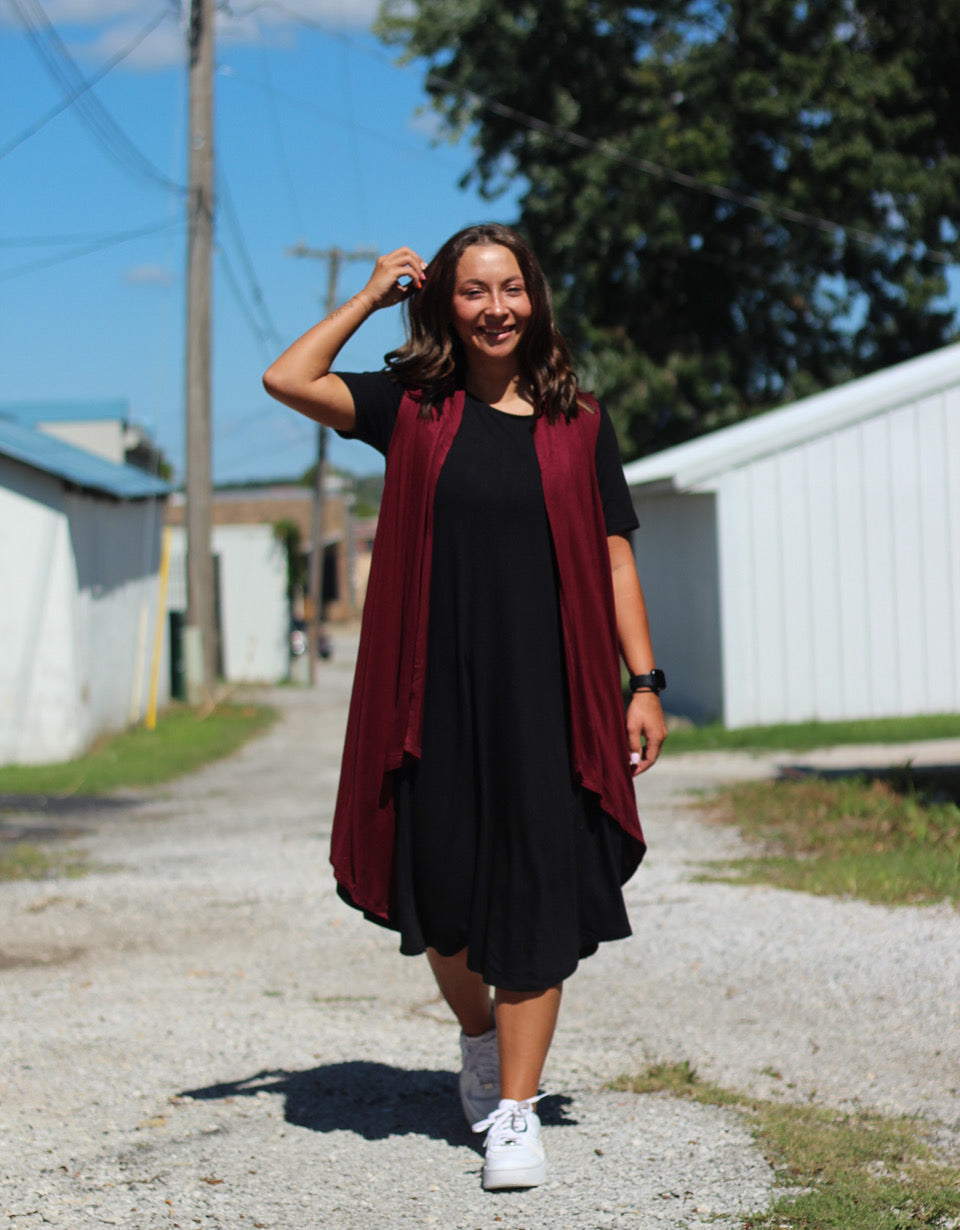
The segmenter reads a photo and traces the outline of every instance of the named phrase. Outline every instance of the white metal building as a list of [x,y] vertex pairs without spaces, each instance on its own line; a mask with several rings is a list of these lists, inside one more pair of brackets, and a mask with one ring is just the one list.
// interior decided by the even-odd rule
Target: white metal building
[[625,466],[641,525],[635,544],[659,662],[669,677],[665,708],[700,721],[721,719],[728,727],[960,711],[960,345],[951,346]]
[[160,453],[143,428],[133,422],[127,401],[122,399],[82,400],[35,401],[0,403],[0,415],[59,439],[119,464],[132,464],[151,473],[157,473]]
[[[229,682],[276,683],[287,677],[289,670],[289,603],[287,595],[287,564],[285,548],[269,524],[213,525],[212,546],[215,560],[223,677]],[[168,610],[186,611],[186,533],[183,527],[175,526],[171,528],[172,542]]]
[[[68,759],[82,752],[100,733],[120,729],[144,714],[148,693],[148,674],[157,610],[158,570],[166,484],[130,466],[119,465],[0,415],[0,763],[36,763]],[[160,700],[168,698],[169,665],[163,660],[160,675]]]

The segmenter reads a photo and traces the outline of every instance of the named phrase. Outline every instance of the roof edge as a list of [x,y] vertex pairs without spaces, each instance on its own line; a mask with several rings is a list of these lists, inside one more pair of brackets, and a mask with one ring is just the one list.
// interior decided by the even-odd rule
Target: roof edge
[[683,490],[710,480],[721,472],[738,467],[782,449],[799,445],[833,430],[881,414],[907,402],[934,394],[954,384],[960,384],[960,342],[847,382],[843,384],[625,465],[624,474],[631,488],[669,481],[676,490]]

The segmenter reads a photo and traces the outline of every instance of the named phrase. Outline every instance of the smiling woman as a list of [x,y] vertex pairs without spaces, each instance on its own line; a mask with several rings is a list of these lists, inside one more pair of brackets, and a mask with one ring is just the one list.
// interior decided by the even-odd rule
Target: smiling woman
[[496,223],[469,227],[457,233],[437,252],[417,293],[405,302],[409,325],[407,342],[386,356],[387,365],[399,383],[422,391],[422,413],[427,414],[436,409],[462,385],[481,400],[509,413],[543,415],[552,423],[559,415],[570,417],[576,413],[578,388],[565,341],[554,325],[550,292],[539,263],[527,244],[514,230]]
[[[563,982],[601,943],[631,934],[621,890],[645,852],[631,779],[654,764],[665,733],[644,602],[626,534],[637,526],[611,423],[597,402],[579,388],[539,264],[524,239],[507,227],[487,225],[463,229],[445,243],[429,265],[406,246],[380,259],[365,289],[294,343],[263,377],[267,390],[294,409],[378,448],[386,457],[385,486],[370,575],[333,832],[332,859],[341,897],[372,920],[398,931],[403,954],[427,954],[438,985],[461,1025],[460,1099],[469,1122],[487,1133],[484,1188],[531,1187],[545,1181],[546,1165],[534,1104],[558,1013]],[[333,374],[330,369],[344,342],[375,310],[402,302],[407,306],[408,336],[381,372]],[[617,644],[638,685],[624,722]]]

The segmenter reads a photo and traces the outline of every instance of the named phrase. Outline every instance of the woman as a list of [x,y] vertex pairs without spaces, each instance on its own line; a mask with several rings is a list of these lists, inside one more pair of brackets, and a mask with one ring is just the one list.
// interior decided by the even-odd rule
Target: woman
[[[429,267],[406,246],[380,258],[365,289],[291,345],[263,377],[267,392],[307,416],[376,446],[387,456],[383,500],[367,595],[334,827],[332,858],[341,897],[399,933],[404,954],[427,953],[437,984],[461,1025],[461,1101],[469,1122],[485,1136],[484,1188],[534,1187],[547,1173],[534,1102],[560,1006],[562,982],[600,942],[630,935],[621,889],[644,855],[631,778],[653,765],[666,734],[643,597],[627,535],[636,525],[611,424],[597,402],[579,390],[564,341],[555,328],[546,279],[524,239],[504,226],[470,226],[446,242]],[[329,370],[345,342],[373,312],[402,302],[407,306],[409,336],[380,373],[336,375]],[[617,641],[634,690],[624,724]]]

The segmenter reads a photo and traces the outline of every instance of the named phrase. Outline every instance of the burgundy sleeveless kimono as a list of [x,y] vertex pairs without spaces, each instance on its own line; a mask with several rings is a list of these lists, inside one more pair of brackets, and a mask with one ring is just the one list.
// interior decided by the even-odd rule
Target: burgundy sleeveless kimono
[[[404,394],[387,454],[384,490],[368,585],[333,828],[331,860],[336,878],[355,905],[385,920],[390,910],[394,860],[393,772],[408,758],[419,758],[427,646],[434,494],[439,474],[460,424],[465,399],[462,390],[424,419],[416,395]],[[635,802],[621,696],[619,654],[607,540],[594,464],[599,415],[582,408],[573,420],[535,421],[534,440],[559,576],[559,598],[570,705],[571,767],[575,783],[598,796],[600,807],[642,846],[643,838]]]

